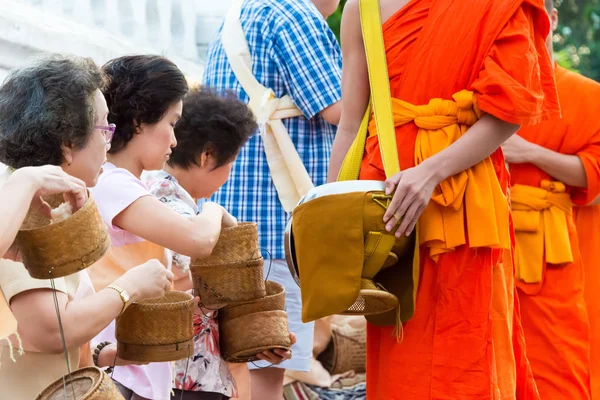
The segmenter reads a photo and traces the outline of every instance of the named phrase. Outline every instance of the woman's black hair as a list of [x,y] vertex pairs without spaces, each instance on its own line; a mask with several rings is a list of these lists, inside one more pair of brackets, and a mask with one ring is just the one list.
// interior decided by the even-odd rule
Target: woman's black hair
[[217,168],[233,160],[241,148],[257,128],[256,122],[250,109],[231,92],[218,93],[209,87],[193,88],[184,99],[183,106],[183,115],[176,125],[175,133],[178,144],[172,151],[168,164],[186,169],[197,163],[200,155],[204,152],[210,153],[216,161]]
[[172,105],[183,98],[189,89],[184,75],[173,62],[161,56],[149,55],[123,56],[110,61],[103,66],[103,70],[107,77],[108,83],[103,92],[105,96],[109,110],[108,121],[116,125],[116,131],[114,135],[109,153],[114,154],[122,150],[133,137],[142,123],[151,124],[159,122]]

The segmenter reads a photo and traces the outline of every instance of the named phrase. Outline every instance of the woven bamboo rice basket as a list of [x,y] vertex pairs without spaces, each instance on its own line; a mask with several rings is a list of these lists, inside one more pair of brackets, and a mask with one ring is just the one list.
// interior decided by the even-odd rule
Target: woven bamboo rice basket
[[216,265],[191,266],[192,278],[196,295],[199,296],[201,305],[206,308],[211,308],[226,305],[238,304],[254,300],[262,297],[266,294],[263,274],[263,267],[264,261],[262,257],[253,260],[236,262],[226,264]]
[[257,259],[260,255],[257,224],[242,222],[236,226],[222,229],[218,240],[210,256],[203,258],[194,260],[192,265],[197,267],[232,264],[240,262],[245,262],[249,260]]
[[332,334],[332,338],[327,347],[317,358],[331,375],[341,374],[351,370],[357,373],[361,373],[365,372],[366,364],[366,329],[342,329],[334,328]]
[[267,280],[266,287],[266,296],[250,303],[226,307],[220,310],[219,315],[220,343],[221,354],[226,361],[236,363],[249,362],[259,360],[255,355],[267,350],[280,349],[289,350],[291,346],[287,321],[287,315],[285,311],[285,289],[279,284]]
[[[58,379],[49,386],[36,397],[36,400],[64,400],[65,398],[71,400],[124,400],[124,398],[109,376],[97,367],[89,367],[73,371],[70,378],[67,374],[64,378],[66,383],[66,394],[63,384],[63,378]],[[75,397],[72,396],[75,392]]]
[[[90,266],[102,257],[110,246],[110,240],[106,226],[103,222],[97,209],[95,201],[90,195],[84,206],[67,219],[50,225],[50,218],[31,211],[26,218],[16,239],[21,252],[23,263],[32,277],[38,279],[46,279],[62,277],[73,274]],[[51,207],[56,208],[63,201],[63,197],[60,195],[45,199]]]
[[193,354],[193,297],[187,293],[172,290],[160,299],[145,300],[131,304],[121,316],[117,318],[116,325],[117,353],[120,358],[127,360],[141,362],[155,362],[174,361],[186,358]]

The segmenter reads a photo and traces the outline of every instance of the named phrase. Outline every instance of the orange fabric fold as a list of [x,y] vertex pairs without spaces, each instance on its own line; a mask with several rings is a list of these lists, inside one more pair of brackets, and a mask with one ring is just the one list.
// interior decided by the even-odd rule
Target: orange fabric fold
[[[482,241],[470,226],[478,222],[468,209],[466,194],[473,182],[467,171],[468,184],[463,190],[461,178],[447,182],[452,197],[440,187],[432,204],[447,203],[447,209],[462,205],[465,210],[462,223],[463,238],[452,233],[447,241],[457,241],[453,251],[440,253],[436,261],[431,257],[420,257],[420,277],[415,314],[403,327],[403,341],[398,343],[393,335],[393,328],[368,325],[367,342],[367,399],[443,399],[454,400],[539,399],[526,354],[513,276],[514,270],[511,251],[492,244],[475,248]],[[430,99],[438,99],[431,107],[454,107],[453,95],[465,90],[474,92],[480,112],[489,113],[511,123],[523,124],[534,123],[560,115],[550,60],[544,46],[549,29],[548,16],[539,1],[505,0],[481,0],[474,2],[459,0],[412,0],[383,24],[383,31],[392,97],[406,102],[395,106],[398,115],[416,111],[409,105],[430,105]],[[406,170],[430,155],[422,153],[431,132],[419,129],[422,119],[418,116],[395,127],[400,167]],[[500,150],[490,156],[484,175],[501,188],[484,207],[505,207],[508,176]],[[367,138],[360,179],[385,180],[377,135]],[[469,121],[453,138],[463,133],[473,122]],[[508,223],[506,235],[512,244],[511,227]],[[429,253],[431,248],[425,242],[420,251]],[[420,220],[420,227],[427,223],[425,214]],[[442,143],[448,133],[440,133]],[[479,113],[473,107],[471,117]],[[475,186],[474,190],[492,190]]]
[[591,396],[592,400],[596,400],[600,399],[600,301],[597,299],[600,292],[600,268],[598,268],[598,260],[600,260],[600,248],[598,245],[600,242],[600,205],[594,206],[582,207],[575,207],[573,211],[576,228],[579,239],[579,244],[583,267],[584,285],[584,299],[589,321],[590,334],[589,338],[590,342],[590,382]]
[[[576,151],[585,167],[588,182],[588,186],[585,190],[575,189],[571,195],[576,204],[587,204],[597,196],[600,191],[600,170],[598,166],[598,152],[600,148],[600,120],[597,115],[598,103],[600,96],[600,83],[576,74],[571,73],[559,67],[556,72],[557,84],[563,110],[563,119],[556,124],[556,129],[563,129],[572,133],[573,140],[587,142]],[[600,269],[597,264],[600,257],[600,206],[574,207],[574,219],[578,236],[583,267],[584,285],[584,298],[590,326],[590,376],[591,396],[593,400],[600,400],[600,302],[598,298],[600,291]]]
[[[419,233],[420,244],[427,246],[430,250],[430,256],[436,261],[441,254],[453,251],[457,247],[466,244],[465,213],[471,216],[467,221],[466,228],[471,238],[469,245],[474,248],[485,247],[509,249],[508,224],[508,208],[506,198],[500,186],[492,160],[488,158],[469,169],[446,179],[434,190],[431,203],[425,209],[420,220]],[[396,128],[412,121],[418,128],[415,147],[415,165],[443,150],[460,138],[483,114],[479,109],[473,92],[463,90],[452,95],[454,101],[437,98],[430,100],[427,105],[416,105],[394,98],[392,100],[394,123]],[[369,136],[377,136],[376,121],[372,118],[369,124]]]
[[[568,235],[573,257],[572,262],[557,266],[546,260],[539,267],[544,269],[543,281],[537,284],[518,283],[528,353],[542,398],[586,399],[593,398],[600,399],[600,308],[597,296],[600,290],[600,274],[596,266],[600,255],[597,232],[600,227],[600,214],[597,208],[574,207],[572,215],[567,215],[566,231],[553,233],[557,235]],[[600,121],[597,117],[597,104],[600,97],[600,84],[560,67],[556,67],[555,74],[562,111],[561,119],[523,128],[517,133],[525,139],[557,152],[579,156],[585,169],[588,182],[587,188],[576,188],[567,186],[566,190],[574,204],[586,204],[600,194]],[[510,165],[512,184],[539,186],[542,181],[553,178],[531,164]]]
[[511,203],[514,221],[516,246],[515,253],[516,278],[527,283],[536,284],[531,286],[540,286],[542,281],[546,263],[559,265],[573,263],[573,254],[569,237],[567,224],[572,215],[572,203],[564,184],[558,182],[543,180],[539,188],[516,184],[511,187]]

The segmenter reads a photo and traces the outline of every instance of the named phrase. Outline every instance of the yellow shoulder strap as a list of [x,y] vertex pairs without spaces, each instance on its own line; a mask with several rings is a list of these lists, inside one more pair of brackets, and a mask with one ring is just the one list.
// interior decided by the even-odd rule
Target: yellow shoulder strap
[[400,171],[393,118],[389,81],[379,6],[379,0],[359,0],[360,18],[368,70],[371,96],[368,106],[355,139],[344,160],[337,180],[354,180],[358,179],[368,132],[368,125],[372,108],[374,113],[386,177],[390,177]]

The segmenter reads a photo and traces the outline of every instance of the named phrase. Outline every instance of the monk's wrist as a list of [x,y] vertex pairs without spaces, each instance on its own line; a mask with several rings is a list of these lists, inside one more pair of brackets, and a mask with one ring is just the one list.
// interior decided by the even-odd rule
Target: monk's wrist
[[543,147],[533,143],[527,151],[528,157],[528,162],[540,168],[545,164],[546,157],[549,151]]
[[431,181],[435,182],[436,185],[440,184],[442,181],[448,177],[447,172],[449,170],[446,164],[445,158],[441,157],[435,157],[440,154],[427,159],[422,162],[420,166],[428,171],[428,176]]

